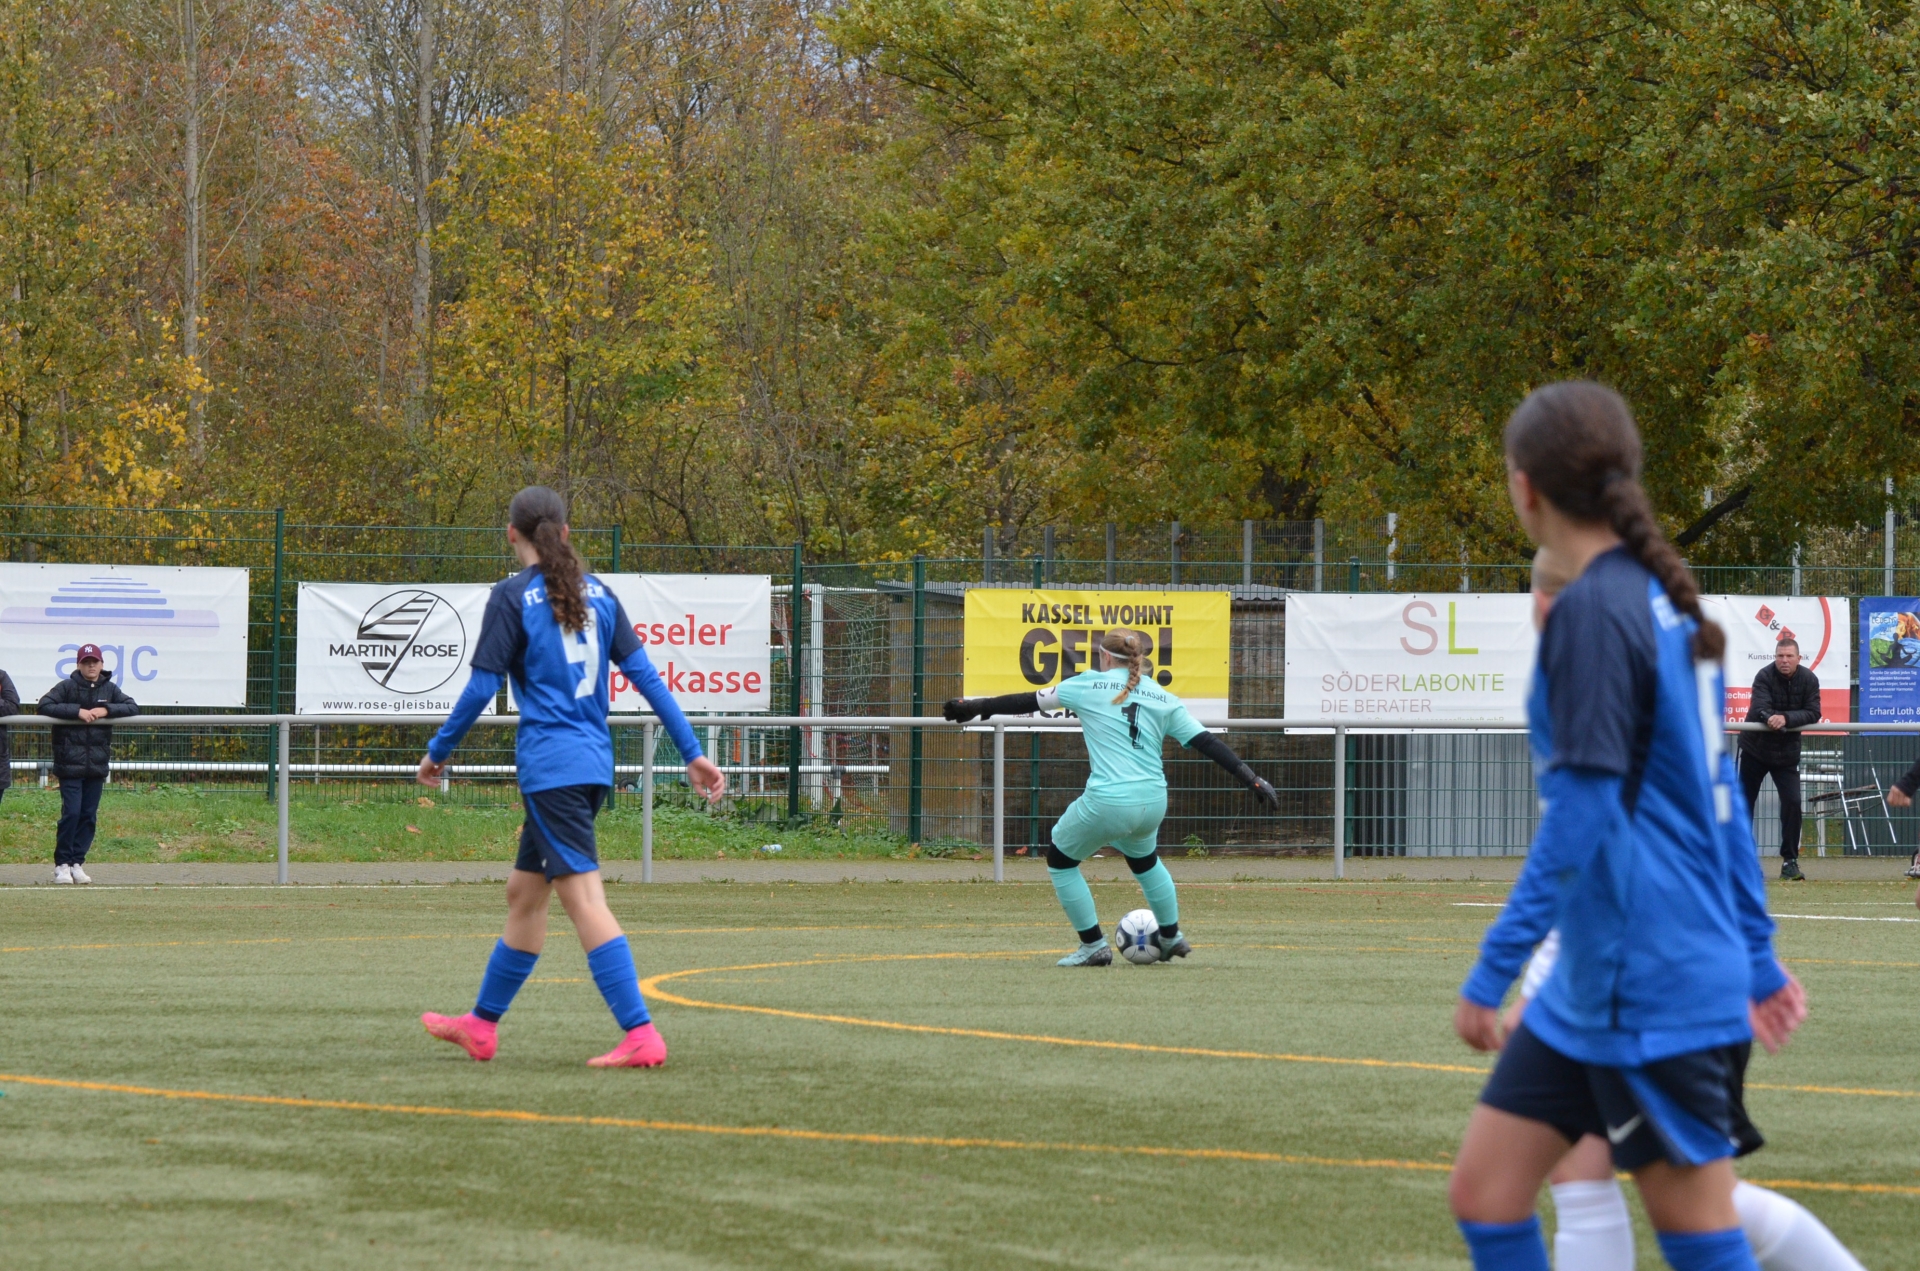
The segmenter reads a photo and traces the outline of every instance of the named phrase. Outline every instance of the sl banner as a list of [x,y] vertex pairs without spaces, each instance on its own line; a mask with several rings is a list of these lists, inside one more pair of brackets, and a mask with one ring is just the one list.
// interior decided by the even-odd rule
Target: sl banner
[[1451,593],[1292,593],[1286,599],[1284,712],[1290,718],[1323,719],[1378,726],[1423,719],[1525,725],[1525,698],[1536,647],[1531,595]]
[[1181,699],[1200,720],[1224,720],[1228,713],[1232,597],[1225,591],[1116,591],[973,588],[965,597],[963,694],[970,697],[994,696],[1040,689],[1091,668],[1091,651],[1110,627],[1126,627],[1145,633],[1153,643],[1154,681]]

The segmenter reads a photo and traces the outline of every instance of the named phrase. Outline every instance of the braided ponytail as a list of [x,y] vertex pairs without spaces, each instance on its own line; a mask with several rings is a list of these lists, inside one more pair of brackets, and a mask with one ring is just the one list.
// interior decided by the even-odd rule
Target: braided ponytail
[[529,486],[516,494],[509,507],[509,522],[535,549],[547,590],[549,603],[561,628],[570,634],[585,630],[588,618],[585,594],[585,564],[565,536],[566,506],[559,493],[545,486]]
[[1120,694],[1113,699],[1111,704],[1118,705],[1126,700],[1150,669],[1150,659],[1153,647],[1151,637],[1140,631],[1123,628],[1115,628],[1104,632],[1100,647],[1117,659],[1126,661],[1129,673],[1127,681]]
[[1725,650],[1725,633],[1702,613],[1697,580],[1663,533],[1639,478],[1642,453],[1638,431],[1626,402],[1614,391],[1592,381],[1563,381],[1538,388],[1517,407],[1505,428],[1504,439],[1508,463],[1527,475],[1534,488],[1561,512],[1577,521],[1606,524],[1620,537],[1629,553],[1658,579],[1674,607],[1697,621],[1691,649],[1697,661],[1717,661]]

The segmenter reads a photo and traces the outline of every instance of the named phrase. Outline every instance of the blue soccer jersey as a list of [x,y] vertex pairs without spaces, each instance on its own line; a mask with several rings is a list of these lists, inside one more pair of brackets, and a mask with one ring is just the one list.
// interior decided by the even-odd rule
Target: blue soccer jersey
[[1561,956],[1527,1013],[1528,1027],[1561,1053],[1590,1064],[1633,1065],[1749,1038],[1748,1001],[1769,995],[1786,982],[1772,951],[1764,888],[1744,804],[1733,796],[1733,768],[1723,743],[1721,668],[1692,658],[1693,621],[1675,610],[1657,580],[1622,548],[1599,555],[1554,604],[1543,632],[1529,705],[1530,731],[1541,765],[1542,822],[1503,915],[1490,928],[1463,994],[1480,1005],[1497,1005],[1531,950],[1553,927],[1561,931]]
[[554,614],[540,569],[533,566],[494,586],[485,610],[468,688],[428,749],[435,762],[443,762],[507,676],[521,715],[515,749],[519,784],[524,793],[577,785],[610,785],[613,780],[613,749],[609,726],[610,664],[618,665],[654,709],[686,761],[703,754],[682,711],[659,678],[616,597],[592,575],[585,576],[588,621],[580,632],[564,632]]

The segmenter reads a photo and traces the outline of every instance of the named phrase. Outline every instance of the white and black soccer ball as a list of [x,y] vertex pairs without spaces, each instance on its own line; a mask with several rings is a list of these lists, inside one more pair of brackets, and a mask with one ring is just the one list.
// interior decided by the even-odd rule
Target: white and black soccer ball
[[1160,959],[1160,948],[1155,939],[1160,928],[1151,909],[1141,908],[1128,913],[1120,921],[1115,930],[1115,944],[1119,953],[1130,962],[1143,965],[1154,963]]

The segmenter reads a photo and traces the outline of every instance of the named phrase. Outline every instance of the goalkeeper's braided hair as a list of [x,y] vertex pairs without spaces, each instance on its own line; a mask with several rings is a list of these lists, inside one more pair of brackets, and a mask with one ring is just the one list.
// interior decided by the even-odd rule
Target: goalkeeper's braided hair
[[1114,628],[1105,632],[1101,640],[1101,647],[1116,659],[1123,659],[1126,663],[1129,673],[1125,687],[1111,702],[1115,705],[1122,704],[1138,685],[1141,679],[1150,669],[1150,660],[1153,649],[1153,639],[1141,631],[1124,628]]

